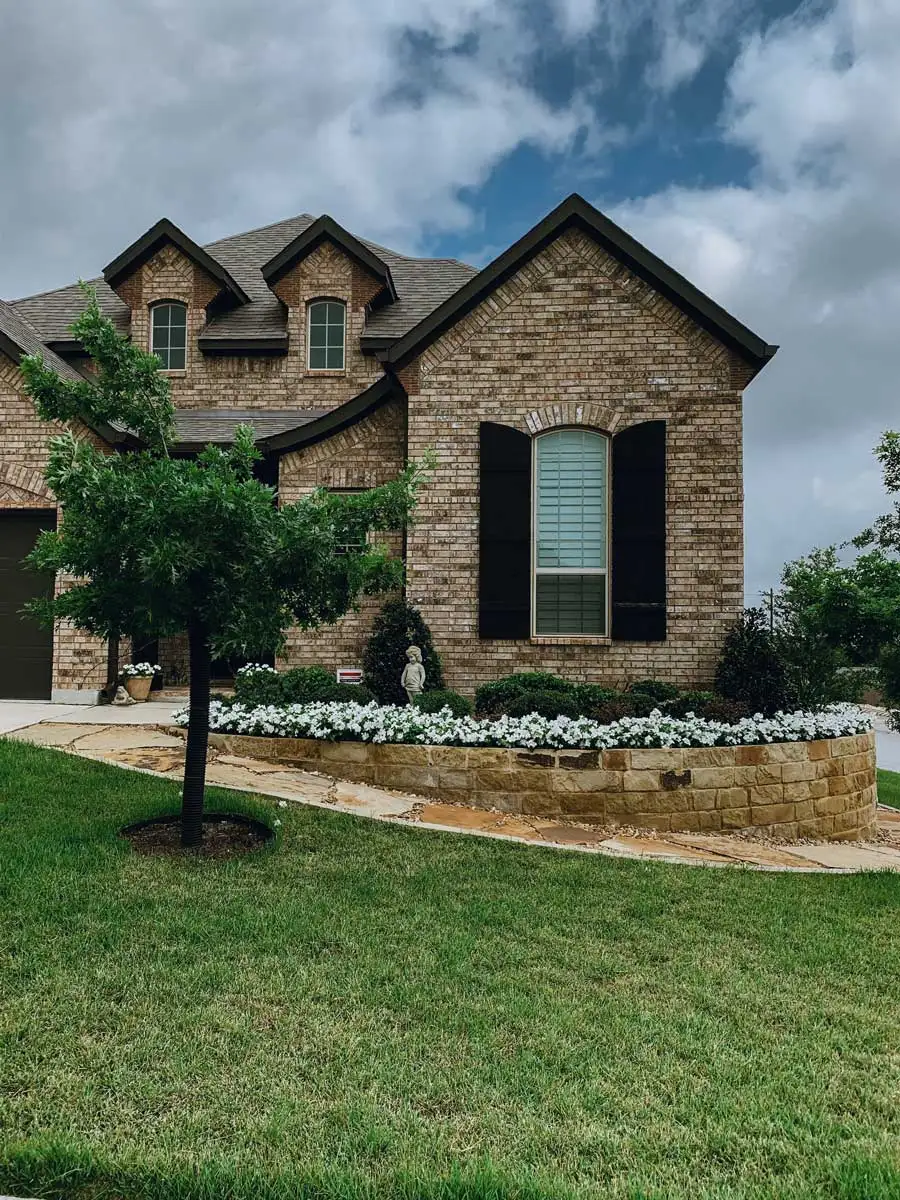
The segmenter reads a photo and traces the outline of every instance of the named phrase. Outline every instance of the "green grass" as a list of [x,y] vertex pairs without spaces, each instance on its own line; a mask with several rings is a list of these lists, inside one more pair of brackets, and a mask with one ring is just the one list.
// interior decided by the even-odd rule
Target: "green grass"
[[900,994],[899,877],[885,874],[829,876],[680,868],[404,829],[316,809],[284,808],[213,790],[209,804],[283,819],[279,845],[240,862],[188,862],[138,858],[116,835],[121,824],[177,807],[175,784],[0,739],[0,1191],[39,1196],[155,1200],[353,1200],[391,1195],[413,1200],[511,1200],[515,1197],[798,1198],[877,1200],[900,1196]]
[[878,799],[880,803],[900,810],[900,773],[878,769],[877,775]]

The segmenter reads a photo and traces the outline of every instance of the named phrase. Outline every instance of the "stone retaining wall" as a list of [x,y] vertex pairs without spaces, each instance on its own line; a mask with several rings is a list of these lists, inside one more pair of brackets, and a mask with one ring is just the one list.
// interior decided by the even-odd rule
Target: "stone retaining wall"
[[686,749],[548,750],[391,745],[211,734],[209,744],[224,752],[297,767],[337,777],[487,809],[547,817],[563,816],[583,822],[691,832],[747,830],[779,839],[865,840],[875,834],[875,732],[858,735],[810,742]]

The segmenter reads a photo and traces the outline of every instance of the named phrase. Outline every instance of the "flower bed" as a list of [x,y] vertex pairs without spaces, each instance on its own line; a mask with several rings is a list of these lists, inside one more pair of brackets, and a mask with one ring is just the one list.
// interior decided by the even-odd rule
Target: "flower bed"
[[476,807],[543,817],[567,817],[581,822],[692,832],[747,830],[779,839],[864,839],[874,835],[876,802],[874,738],[869,717],[853,707],[835,706],[817,713],[790,713],[728,725],[692,718],[627,718],[606,726],[580,719],[527,717],[482,721],[377,705],[331,704],[251,709],[215,704],[209,744],[225,752]]
[[[411,706],[398,707],[336,702],[301,705],[251,707],[214,701],[209,712],[211,731],[267,737],[282,737],[399,744],[528,748],[615,748],[733,746],[805,741],[862,734],[872,728],[871,717],[853,705],[832,705],[815,712],[780,713],[768,718],[759,715],[730,724],[693,717],[673,718],[656,711],[646,718],[625,718],[604,726],[585,718],[503,717],[493,720],[454,717],[448,708],[431,715]],[[187,708],[175,713],[176,724],[187,726]]]

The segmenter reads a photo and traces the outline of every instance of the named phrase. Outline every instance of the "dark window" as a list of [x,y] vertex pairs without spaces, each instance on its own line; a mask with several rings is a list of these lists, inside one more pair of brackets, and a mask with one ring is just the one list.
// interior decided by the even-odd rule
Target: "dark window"
[[152,350],[160,359],[163,369],[170,370],[184,370],[186,366],[186,305],[179,303],[157,304],[151,311],[152,326],[151,343]]
[[333,301],[320,301],[309,305],[308,367],[312,370],[343,370],[345,363],[345,322],[346,312],[344,303]]

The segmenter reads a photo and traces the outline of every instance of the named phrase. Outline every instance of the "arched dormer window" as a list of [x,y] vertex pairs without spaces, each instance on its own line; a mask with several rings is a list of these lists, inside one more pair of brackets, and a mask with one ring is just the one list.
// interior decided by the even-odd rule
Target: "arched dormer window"
[[343,302],[334,300],[319,300],[310,304],[308,310],[308,370],[345,370],[345,341],[346,307]]
[[561,429],[538,436],[534,441],[534,509],[533,588],[534,634],[604,635],[608,633],[607,600],[608,550],[608,478],[609,438],[587,429]]
[[186,345],[187,309],[184,303],[172,301],[155,304],[151,310],[151,349],[159,358],[164,370],[184,370],[186,366]]

